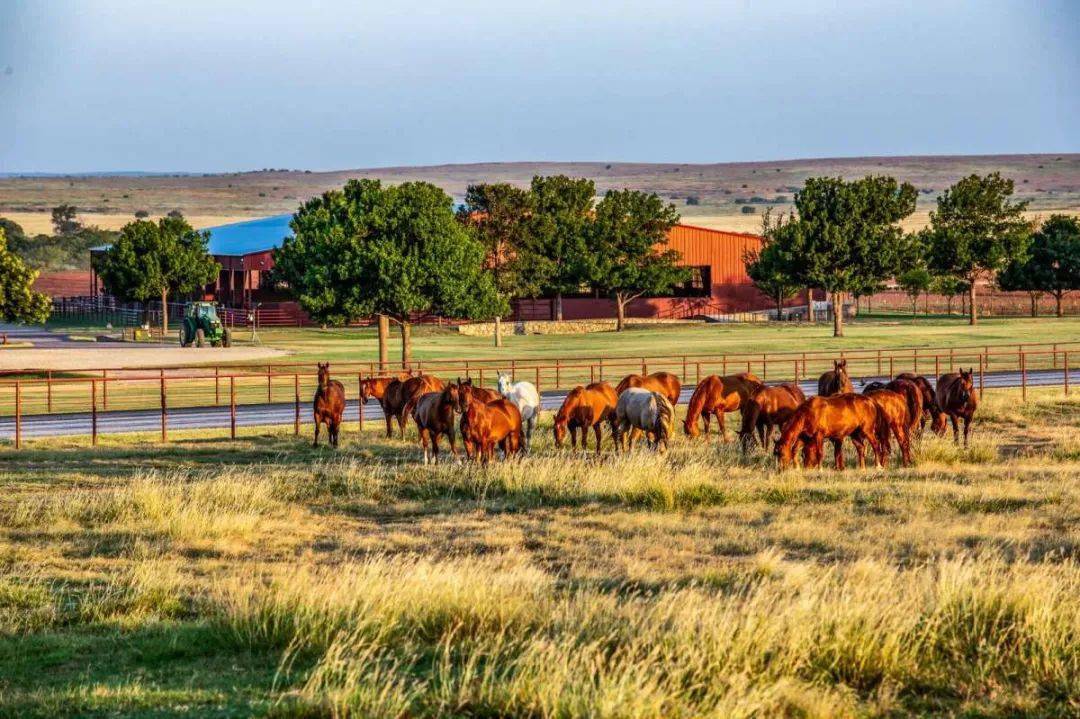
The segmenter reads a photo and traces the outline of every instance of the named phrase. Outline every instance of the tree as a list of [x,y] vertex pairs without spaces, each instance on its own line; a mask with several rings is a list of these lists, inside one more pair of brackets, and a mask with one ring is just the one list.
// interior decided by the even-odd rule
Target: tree
[[24,230],[19,224],[12,220],[0,216],[0,231],[4,232],[6,236],[9,249],[14,250],[25,241],[26,237]]
[[541,293],[554,295],[554,319],[561,321],[563,317],[562,299],[564,294],[578,291],[583,281],[584,236],[590,221],[596,187],[592,180],[559,175],[547,177],[535,176],[530,187],[534,200],[534,211],[529,233],[530,242],[526,249],[528,264],[522,268],[523,276],[527,277],[534,297]]
[[77,219],[77,208],[69,204],[62,204],[52,209],[51,218],[55,234],[63,236],[74,234],[81,229],[81,224]]
[[32,286],[39,273],[26,266],[22,259],[8,249],[4,226],[0,228],[0,320],[7,322],[18,322],[28,324],[40,324],[45,322],[51,313],[52,305],[50,298],[45,294],[33,291]]
[[99,257],[96,269],[107,291],[121,300],[147,302],[154,298],[160,298],[162,311],[162,332],[168,333],[168,299],[170,295],[193,293],[214,280],[220,271],[220,266],[207,252],[209,233],[196,231],[182,218],[165,217],[158,221],[136,220],[123,226],[118,237],[105,253]]
[[913,317],[917,316],[917,303],[919,296],[927,292],[931,285],[932,279],[930,273],[924,267],[915,267],[900,274],[897,278],[897,283],[912,301]]
[[372,315],[385,315],[400,325],[403,363],[411,362],[411,317],[418,313],[434,313],[452,317],[487,318],[505,312],[505,304],[496,292],[490,275],[483,271],[484,247],[454,217],[451,198],[436,186],[418,181],[384,188],[378,180],[361,179],[348,181],[343,189],[327,192],[302,204],[290,223],[294,233],[274,254],[274,279],[286,283],[303,308],[316,320],[328,324],[341,324]]
[[964,294],[968,292],[968,286],[966,281],[951,275],[934,275],[932,281],[930,291],[945,297],[947,304],[947,312],[951,317],[952,311],[952,304],[955,297]]
[[149,217],[149,211],[142,209],[134,211],[134,217],[138,219],[145,219]]
[[795,278],[797,274],[796,259],[785,251],[785,242],[780,236],[785,232],[787,226],[782,216],[773,221],[770,207],[764,214],[762,220],[763,245],[757,251],[748,251],[743,258],[748,275],[758,289],[775,303],[777,320],[782,319],[783,307],[784,302],[795,295],[801,288]]
[[[523,269],[533,263],[529,255],[529,231],[534,203],[531,192],[505,183],[471,185],[466,189],[465,201],[458,213],[459,220],[472,230],[484,249],[485,256],[484,267],[491,276],[496,292],[507,303],[517,297],[538,293],[539,288],[532,284]],[[495,346],[502,347],[501,316],[495,315]]]
[[1011,262],[1024,260],[1030,238],[1030,224],[1021,217],[1028,203],[1010,201],[1014,188],[1013,181],[995,172],[983,177],[974,174],[960,180],[938,197],[936,211],[930,212],[930,225],[925,234],[930,269],[936,273],[956,276],[968,283],[969,305],[969,324],[976,325],[978,316],[976,298],[978,280],[993,276]]
[[168,217],[175,218],[183,218],[183,214],[181,210],[177,209],[173,209],[175,210],[170,210],[167,214]]
[[645,294],[662,294],[689,278],[689,269],[676,264],[681,256],[676,250],[666,249],[668,231],[678,222],[679,216],[673,204],[664,203],[658,195],[633,190],[609,191],[597,205],[594,219],[587,228],[584,261],[586,279],[596,289],[613,297],[616,307],[617,331],[623,331],[626,305],[631,301]]
[[849,182],[839,178],[810,178],[794,200],[797,217],[779,237],[785,253],[798,259],[796,281],[802,286],[821,288],[831,294],[834,308],[834,336],[843,336],[843,305],[847,293],[864,293],[887,278],[895,276],[909,245],[898,223],[914,210],[918,191],[908,183],[899,183],[891,177],[870,176]]
[[1032,236],[1029,249],[1030,257],[1028,261],[1029,271],[1036,276],[1040,289],[1054,296],[1056,304],[1056,316],[1061,317],[1063,313],[1062,301],[1065,295],[1074,290],[1080,290],[1080,219],[1065,215],[1055,214],[1050,216]]

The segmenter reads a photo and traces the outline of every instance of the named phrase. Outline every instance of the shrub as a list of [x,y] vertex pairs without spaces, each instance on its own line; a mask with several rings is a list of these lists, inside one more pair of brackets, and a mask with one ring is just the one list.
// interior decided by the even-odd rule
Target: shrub
[[741,209],[742,214],[753,214],[757,212],[756,208],[750,205],[744,205]]

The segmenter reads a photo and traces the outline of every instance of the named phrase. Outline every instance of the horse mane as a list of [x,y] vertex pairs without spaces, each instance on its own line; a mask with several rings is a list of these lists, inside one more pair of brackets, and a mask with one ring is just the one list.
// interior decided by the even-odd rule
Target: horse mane
[[674,408],[668,398],[662,394],[657,392],[652,392],[657,403],[657,420],[655,430],[657,434],[657,441],[662,440],[666,443],[673,434],[675,414]]

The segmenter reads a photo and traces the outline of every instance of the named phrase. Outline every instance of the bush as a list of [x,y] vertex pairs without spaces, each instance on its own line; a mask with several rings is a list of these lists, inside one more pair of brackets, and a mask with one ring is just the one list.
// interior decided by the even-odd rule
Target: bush
[[145,210],[140,209],[140,210],[135,211],[134,216],[138,219],[145,219],[149,217],[149,212]]
[[701,201],[699,196],[688,196],[686,199],[686,204],[689,206],[696,206],[700,205]]
[[750,205],[744,205],[741,209],[742,214],[753,214],[757,212],[756,208]]

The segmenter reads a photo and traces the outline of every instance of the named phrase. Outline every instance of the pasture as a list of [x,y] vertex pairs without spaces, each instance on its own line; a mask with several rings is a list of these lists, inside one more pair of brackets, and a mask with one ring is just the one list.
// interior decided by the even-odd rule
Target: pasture
[[670,717],[711,716],[1064,716],[1080,712],[1080,488],[1080,401],[1055,390],[1031,390],[1026,405],[1010,390],[984,396],[969,449],[929,436],[915,446],[915,467],[860,470],[777,471],[772,456],[685,437],[679,425],[670,453],[612,456],[606,431],[604,456],[596,459],[553,448],[550,413],[545,413],[530,456],[511,464],[422,466],[413,425],[404,440],[384,438],[380,425],[344,424],[340,450],[310,448],[310,423],[300,439],[287,430],[244,429],[236,442],[181,431],[165,446],[150,437],[106,437],[95,451],[79,440],[37,441],[29,454],[0,448],[0,716],[567,716]]

